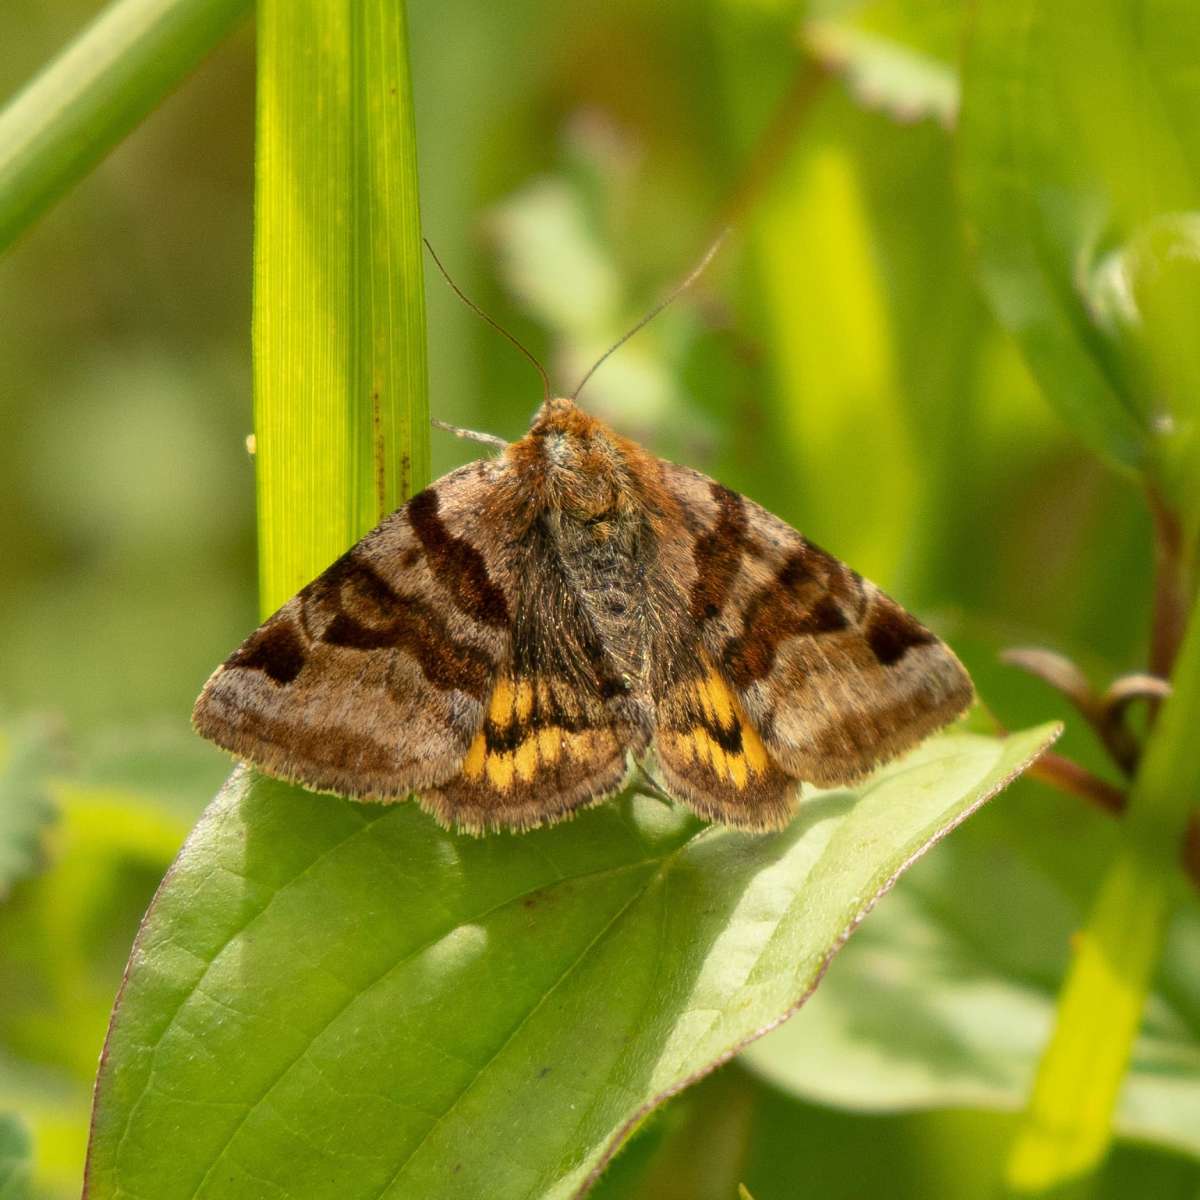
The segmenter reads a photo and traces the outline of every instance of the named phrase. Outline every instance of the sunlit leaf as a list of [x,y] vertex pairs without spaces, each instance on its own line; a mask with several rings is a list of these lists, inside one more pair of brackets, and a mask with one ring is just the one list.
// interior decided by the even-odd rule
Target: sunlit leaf
[[854,792],[820,793],[779,835],[755,836],[709,827],[649,799],[602,806],[567,824],[521,836],[466,839],[441,831],[413,806],[362,807],[237,774],[199,825],[164,886],[135,948],[101,1072],[88,1195],[95,1198],[150,1191],[157,1196],[259,1196],[264,1184],[313,1197],[568,1196],[580,1188],[641,1114],[803,1001],[843,939],[907,865],[1011,778],[1055,736],[1051,726],[997,741],[968,734],[944,735]]

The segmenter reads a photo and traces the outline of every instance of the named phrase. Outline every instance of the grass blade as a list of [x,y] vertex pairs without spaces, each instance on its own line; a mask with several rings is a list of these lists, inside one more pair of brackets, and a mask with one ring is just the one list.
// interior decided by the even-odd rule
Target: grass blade
[[373,0],[369,3],[263,0],[259,10],[259,87],[254,326],[261,605],[265,615],[279,606],[427,478],[429,457],[423,288],[415,146],[403,5]]
[[250,8],[249,0],[121,0],[108,8],[0,112],[0,252],[7,247],[180,82]]

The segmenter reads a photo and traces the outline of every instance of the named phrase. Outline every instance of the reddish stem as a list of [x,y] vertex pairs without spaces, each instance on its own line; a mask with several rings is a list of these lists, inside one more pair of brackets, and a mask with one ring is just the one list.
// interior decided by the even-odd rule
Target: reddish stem
[[1154,606],[1150,653],[1150,673],[1164,679],[1169,678],[1181,643],[1188,614],[1188,602],[1182,525],[1178,517],[1164,502],[1156,490],[1149,488],[1146,494],[1154,524],[1155,568]]
[[1028,774],[1063,792],[1080,797],[1111,815],[1121,815],[1127,804],[1127,794],[1072,760],[1052,752],[1046,752],[1029,768]]

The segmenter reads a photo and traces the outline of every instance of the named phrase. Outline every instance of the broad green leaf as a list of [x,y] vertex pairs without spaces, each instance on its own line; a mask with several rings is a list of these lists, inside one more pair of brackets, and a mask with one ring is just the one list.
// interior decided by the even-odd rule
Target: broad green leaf
[[844,75],[851,92],[860,103],[885,110],[900,121],[911,121],[930,116],[949,128],[956,120],[959,98],[956,58],[963,31],[964,7],[960,0],[871,0],[859,6],[836,6],[833,13],[816,15],[805,24],[802,35],[810,51],[823,65]]
[[0,252],[87,171],[177,85],[251,7],[250,0],[116,0],[0,112]]
[[29,1161],[31,1149],[28,1134],[23,1125],[17,1118],[9,1114],[0,1114],[0,1200],[26,1200],[30,1193],[29,1186],[30,1182]]
[[34,870],[39,862],[45,829],[54,817],[54,808],[50,798],[47,778],[55,764],[56,754],[51,733],[44,722],[26,719],[20,722],[10,721],[0,727],[0,900],[6,898],[14,883]]
[[276,1188],[309,1197],[563,1197],[578,1194],[643,1114],[801,1005],[844,939],[908,865],[1023,768],[1056,734],[1046,726],[999,741],[970,734],[942,735],[857,790],[814,794],[787,831],[758,837],[703,825],[683,812],[642,797],[601,806],[564,825],[520,836],[465,839],[440,830],[413,806],[360,806],[237,773],[189,839],[143,927],[114,1016],[99,1082],[88,1196],[153,1193],[156,1197],[257,1196]]
[[1139,329],[1162,321],[1152,306],[1141,312],[1136,288],[1122,283],[1120,321],[1115,318],[1107,260],[1116,249],[1144,239],[1145,228],[1167,216],[1200,209],[1200,84],[1192,67],[1200,51],[1200,25],[1186,0],[1107,0],[1103,3],[985,0],[977,5],[965,63],[960,165],[966,214],[977,240],[983,284],[999,318],[1015,334],[1048,399],[1089,446],[1123,466],[1145,469],[1177,454],[1173,441],[1192,438],[1196,400],[1146,373],[1139,359]]
[[[801,1019],[790,1023],[748,1049],[742,1058],[766,1079],[811,1102],[870,1112],[966,1107],[1016,1111],[1025,1103],[1039,1056],[1052,1027],[1061,957],[1079,913],[1025,857],[1010,854],[989,828],[986,839],[957,836],[931,860],[906,876],[882,909],[840,955]],[[1177,980],[1154,996],[1138,1040],[1116,1118],[1117,1134],[1200,1155],[1200,993]],[[1171,953],[1183,964],[1200,958],[1200,924],[1180,920]],[[985,907],[992,923],[980,930],[967,914]],[[963,896],[963,881],[975,881],[987,890]]]

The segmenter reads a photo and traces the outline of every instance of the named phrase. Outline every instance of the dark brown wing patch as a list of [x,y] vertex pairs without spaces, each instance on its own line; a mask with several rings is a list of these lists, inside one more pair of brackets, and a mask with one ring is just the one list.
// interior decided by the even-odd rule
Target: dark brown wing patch
[[[414,595],[395,591],[357,551],[352,549],[300,594],[302,620],[311,637],[329,645],[354,650],[400,650],[418,664],[427,683],[442,690],[460,690],[481,701],[486,697],[495,668],[493,659],[469,640],[459,638],[435,605]],[[433,573],[440,582],[446,577]]]
[[695,576],[690,595],[690,614],[697,621],[705,621],[719,615],[738,572],[745,543],[746,519],[741,496],[714,482],[710,490],[718,514],[712,528],[697,537],[692,552],[695,569]]
[[407,505],[408,518],[421,543],[433,574],[448,592],[456,606],[469,617],[485,625],[503,628],[509,623],[509,609],[504,592],[493,580],[481,552],[468,539],[451,533],[439,515],[439,487],[426,489],[412,498]]
[[817,637],[846,630],[860,618],[865,599],[865,585],[860,576],[795,533],[798,544],[767,583],[750,593],[740,614],[740,632],[725,643],[721,658],[735,688],[744,689],[770,675],[780,644],[799,636]]

